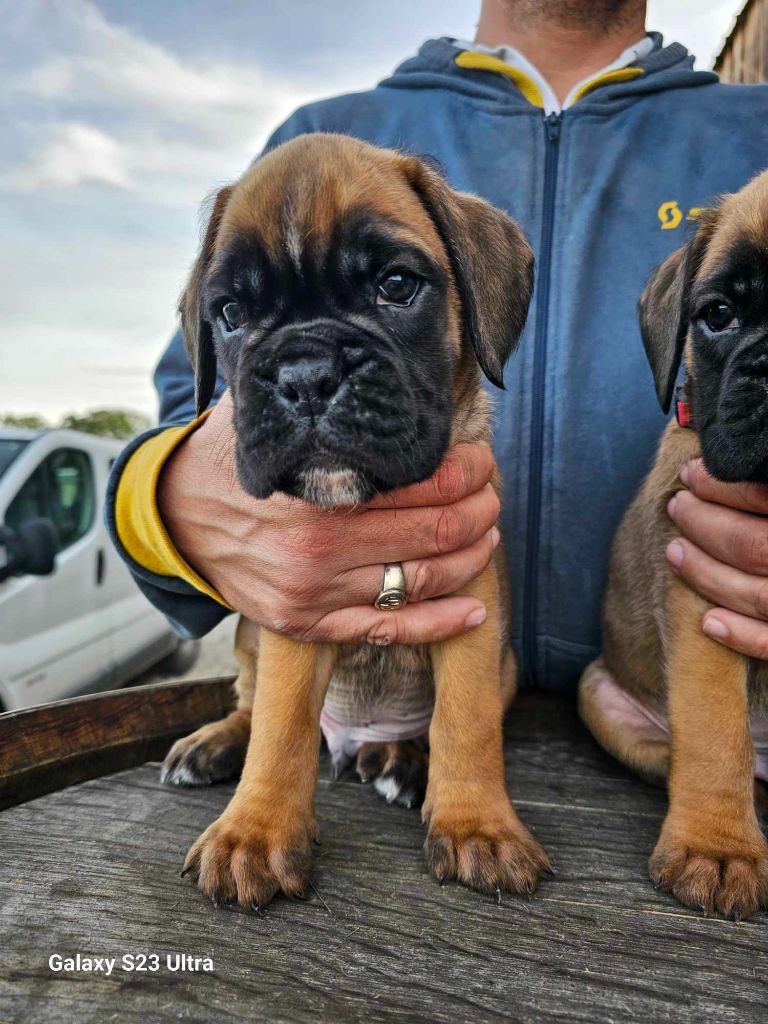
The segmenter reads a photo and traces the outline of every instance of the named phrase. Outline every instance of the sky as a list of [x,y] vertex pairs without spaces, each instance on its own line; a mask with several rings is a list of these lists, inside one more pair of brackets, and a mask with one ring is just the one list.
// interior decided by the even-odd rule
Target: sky
[[[296,106],[316,98],[371,87],[429,36],[473,37],[479,0],[225,0],[0,0],[0,64],[5,70],[0,91],[0,216],[4,242],[0,254],[0,412],[39,413],[54,421],[64,413],[105,406],[129,408],[156,415],[150,372],[175,325],[175,305],[198,244],[200,205],[206,195],[244,170],[271,132]],[[686,44],[700,67],[709,68],[743,0],[650,0],[648,26]]]

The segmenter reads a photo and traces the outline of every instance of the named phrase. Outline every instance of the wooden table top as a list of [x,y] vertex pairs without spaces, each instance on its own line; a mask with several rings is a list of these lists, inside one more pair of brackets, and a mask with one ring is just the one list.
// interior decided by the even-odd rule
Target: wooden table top
[[[313,877],[315,896],[308,904],[278,899],[262,917],[214,906],[178,875],[185,852],[198,833],[223,810],[233,786],[181,790],[160,786],[157,764],[145,764],[50,793],[0,813],[0,1021],[28,1024],[219,1022],[443,1022],[484,1021],[749,1022],[768,1021],[768,914],[740,924],[701,916],[651,888],[645,866],[665,809],[665,794],[639,781],[602,753],[578,722],[572,705],[555,698],[523,694],[511,711],[506,747],[508,778],[520,814],[549,851],[558,875],[532,898],[506,897],[501,904],[454,885],[440,887],[424,872],[421,855],[423,836],[418,813],[388,805],[350,776],[332,784],[323,764],[316,805],[323,837]],[[112,974],[50,970],[49,956],[116,957]],[[158,954],[161,968],[157,973],[121,970],[123,954]],[[168,953],[212,960],[212,971],[170,971]]]

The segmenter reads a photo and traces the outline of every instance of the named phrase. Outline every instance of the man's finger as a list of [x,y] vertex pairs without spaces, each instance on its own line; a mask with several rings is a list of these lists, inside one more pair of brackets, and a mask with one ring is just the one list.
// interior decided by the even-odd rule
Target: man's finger
[[425,481],[404,487],[374,498],[366,507],[370,509],[403,508],[452,504],[479,490],[490,481],[494,467],[494,458],[490,446],[484,443],[460,443],[449,451],[437,471]]
[[703,616],[702,630],[713,639],[745,656],[763,660],[768,659],[768,624],[756,620],[725,609],[717,608]]
[[[415,602],[441,597],[455,593],[463,588],[484,570],[490,561],[498,541],[498,531],[495,527],[478,540],[461,550],[439,557],[412,560],[402,563],[408,601]],[[381,587],[383,579],[383,564],[377,564],[347,571],[336,578],[332,585],[333,592],[343,596],[348,605],[372,604]]]
[[379,646],[398,644],[421,644],[443,641],[480,625],[486,619],[486,608],[474,598],[460,596],[412,604],[396,611],[380,611],[371,606],[352,607],[325,615],[302,639],[339,643],[368,643]]
[[498,499],[490,484],[486,484],[483,488],[452,504],[429,508],[380,509],[371,511],[360,517],[351,520],[348,533],[336,531],[328,542],[337,541],[340,546],[336,554],[336,563],[375,564],[438,556],[466,547],[485,535],[496,523],[500,508]]
[[686,463],[681,474],[681,480],[694,494],[704,501],[715,502],[732,508],[768,516],[768,487],[755,483],[723,483],[714,479],[707,471],[702,460],[698,459]]
[[768,580],[752,576],[715,559],[684,539],[677,539],[670,544],[667,550],[667,558],[686,583],[701,596],[713,604],[723,606],[740,614],[768,621]]
[[702,499],[684,489],[674,496],[668,507],[669,514],[683,535],[695,545],[719,561],[756,575],[768,576],[768,521],[752,514]]

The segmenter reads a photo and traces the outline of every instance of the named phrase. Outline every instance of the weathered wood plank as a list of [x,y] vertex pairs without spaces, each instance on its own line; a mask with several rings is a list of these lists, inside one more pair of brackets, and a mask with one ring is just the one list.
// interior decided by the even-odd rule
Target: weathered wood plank
[[[324,835],[313,880],[318,895],[308,905],[278,900],[262,918],[213,907],[177,874],[188,844],[225,805],[233,787],[181,791],[160,787],[156,766],[146,766],[64,790],[0,815],[0,884],[5,897],[0,922],[0,1018],[19,1024],[171,1021],[382,1022],[530,1021],[764,1022],[768,1000],[768,915],[739,925],[691,913],[650,887],[644,866],[665,808],[664,794],[634,779],[600,752],[566,709],[552,699],[523,697],[510,724],[507,752],[511,783],[521,814],[550,851],[559,874],[532,899],[508,898],[500,905],[454,885],[441,888],[425,874],[421,861],[422,830],[417,813],[387,806],[351,778],[332,785],[323,771],[318,794],[318,815]],[[213,957],[214,974],[54,975],[46,965],[50,952],[119,956],[141,950]]]
[[0,715],[0,810],[81,781],[140,764],[162,756],[173,740],[224,714],[231,702],[232,678],[144,686],[81,697]]

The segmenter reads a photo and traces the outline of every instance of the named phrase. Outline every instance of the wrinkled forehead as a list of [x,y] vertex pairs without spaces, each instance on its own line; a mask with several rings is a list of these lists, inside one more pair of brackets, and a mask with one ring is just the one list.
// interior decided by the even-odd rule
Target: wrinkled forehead
[[757,274],[764,279],[768,278],[768,172],[763,172],[740,191],[726,197],[712,216],[712,224],[706,248],[697,275],[697,282],[734,280],[753,277]]
[[335,137],[314,136],[297,139],[259,160],[236,186],[225,211],[216,247],[224,251],[232,240],[252,237],[273,265],[298,265],[310,255],[321,261],[338,240],[340,231],[366,230],[390,236],[392,241],[423,249],[442,265],[447,264],[444,248],[432,220],[404,173],[401,159],[396,154]]

